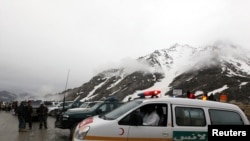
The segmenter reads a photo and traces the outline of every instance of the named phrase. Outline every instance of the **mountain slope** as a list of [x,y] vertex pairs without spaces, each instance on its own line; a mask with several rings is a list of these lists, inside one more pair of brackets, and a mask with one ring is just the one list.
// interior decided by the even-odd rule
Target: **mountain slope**
[[17,95],[16,94],[5,91],[0,91],[0,102],[3,101],[9,101],[7,102],[15,100],[17,97]]
[[221,92],[225,92],[229,95],[229,100],[237,100],[247,102],[250,100],[248,92],[250,89],[249,85],[250,79],[250,60],[245,50],[233,45],[218,42],[212,46],[200,47],[196,48],[188,45],[182,45],[176,44],[166,49],[157,50],[150,54],[137,58],[138,63],[133,65],[137,66],[135,71],[128,67],[124,67],[107,70],[96,75],[88,82],[79,87],[67,90],[61,93],[66,95],[66,99],[71,100],[77,99],[88,100],[99,100],[109,96],[114,96],[120,100],[126,101],[130,97],[135,98],[137,94],[147,90],[158,89],[162,91],[161,96],[172,95],[172,89],[181,89],[183,93],[189,90],[195,92],[207,92],[208,95],[213,94],[218,98],[218,96]]

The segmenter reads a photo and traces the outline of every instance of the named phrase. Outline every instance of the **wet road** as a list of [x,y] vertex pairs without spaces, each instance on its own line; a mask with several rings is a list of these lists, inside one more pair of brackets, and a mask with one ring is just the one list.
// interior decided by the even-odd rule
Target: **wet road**
[[[48,118],[48,129],[39,129],[39,123],[38,121],[34,121],[33,124],[33,129],[26,132],[18,132],[18,120],[16,116],[15,116],[10,112],[0,111],[0,141],[71,141],[71,139],[69,137],[69,130],[65,129],[59,129],[54,127],[55,118],[51,117]],[[28,123],[26,126],[27,129],[28,125]]]

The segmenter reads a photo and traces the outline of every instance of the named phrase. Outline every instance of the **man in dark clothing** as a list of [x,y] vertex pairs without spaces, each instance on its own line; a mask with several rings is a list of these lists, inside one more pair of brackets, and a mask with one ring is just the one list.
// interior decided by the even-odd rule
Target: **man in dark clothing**
[[186,95],[188,99],[190,96],[191,92],[188,90]]
[[31,131],[32,127],[32,116],[33,108],[31,104],[31,101],[28,101],[28,105],[26,107],[26,121],[29,125],[29,128]]
[[18,106],[17,110],[17,114],[19,123],[18,128],[19,126],[19,132],[26,132],[25,127],[26,129],[26,123],[25,119],[26,113],[25,103],[23,100],[20,104],[20,106]]
[[42,129],[43,125],[46,130],[47,128],[47,122],[48,112],[48,108],[42,103],[38,109],[37,108],[37,112],[39,120],[39,129]]

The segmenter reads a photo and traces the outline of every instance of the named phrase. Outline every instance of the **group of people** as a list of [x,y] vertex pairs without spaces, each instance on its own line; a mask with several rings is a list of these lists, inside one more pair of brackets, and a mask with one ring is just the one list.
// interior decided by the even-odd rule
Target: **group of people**
[[[32,101],[27,101],[29,102],[22,101],[18,107],[17,106],[16,114],[18,118],[19,124],[18,123],[19,132],[26,132],[26,124],[28,123],[29,128],[31,131],[32,127],[32,119],[33,108],[31,104]],[[42,102],[37,110],[37,114],[39,119],[39,128],[42,129],[43,125],[47,130],[47,117],[48,109]]]
[[[216,98],[215,98],[213,93],[211,93],[208,97],[208,94],[207,93],[203,93],[201,99],[203,100],[207,100],[216,101]],[[188,90],[186,94],[187,98],[193,99],[196,99],[196,97],[194,93],[189,91]]]

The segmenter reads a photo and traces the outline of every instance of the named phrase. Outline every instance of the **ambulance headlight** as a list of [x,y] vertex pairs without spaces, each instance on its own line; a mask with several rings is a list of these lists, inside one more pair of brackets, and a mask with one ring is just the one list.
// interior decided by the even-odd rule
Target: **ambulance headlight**
[[74,138],[81,140],[83,140],[87,134],[90,128],[91,127],[87,126],[81,129],[78,129],[75,133]]

